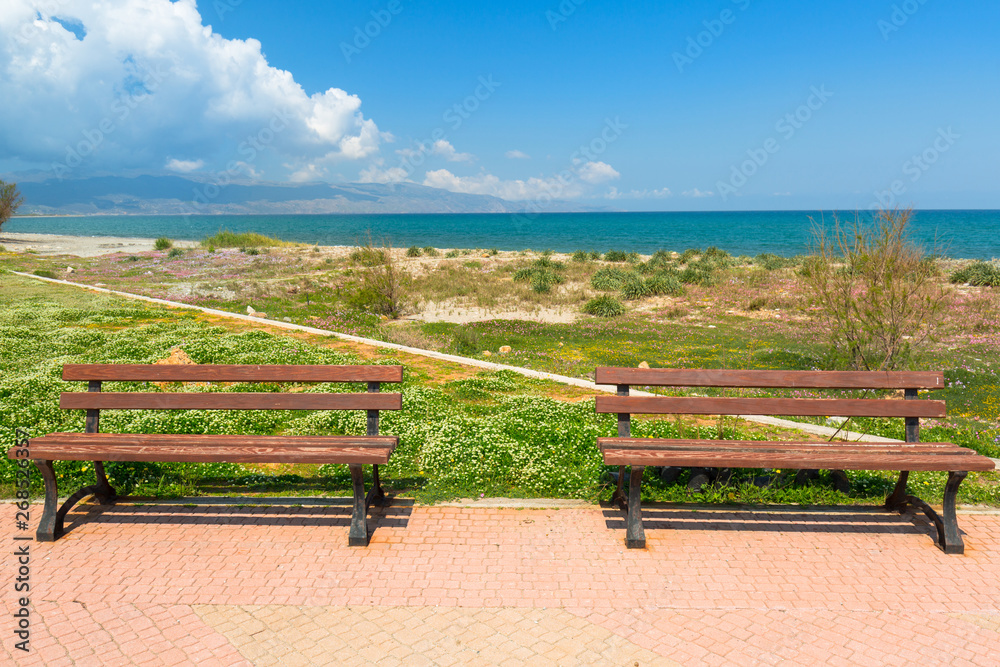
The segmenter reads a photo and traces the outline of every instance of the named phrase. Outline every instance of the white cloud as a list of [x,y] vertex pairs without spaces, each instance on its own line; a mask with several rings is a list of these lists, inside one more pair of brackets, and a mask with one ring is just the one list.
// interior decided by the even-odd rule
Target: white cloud
[[533,200],[541,198],[552,199],[568,199],[581,196],[584,192],[583,187],[573,179],[556,177],[543,178],[533,177],[526,180],[502,180],[491,174],[483,173],[478,175],[463,177],[457,176],[445,169],[425,173],[424,185],[462,193],[490,195],[509,200]]
[[380,159],[368,168],[362,170],[359,175],[359,182],[364,183],[393,183],[408,181],[408,174],[405,168],[399,167],[391,167],[387,169],[382,168],[384,161]]
[[653,199],[666,198],[672,196],[672,191],[668,188],[650,189],[637,190],[635,189],[625,192],[620,191],[612,185],[604,196],[608,199]]
[[165,166],[166,169],[183,173],[188,173],[202,168],[205,164],[204,160],[188,160],[170,159]]
[[595,162],[591,161],[584,164],[577,170],[580,179],[591,184],[599,184],[620,178],[620,173],[608,164],[603,162]]
[[530,159],[529,155],[519,150],[513,149],[515,150],[510,150],[505,153],[505,157],[512,159]]
[[[328,174],[327,170],[318,164],[310,163],[300,167],[292,173],[290,175],[288,180],[292,182],[299,183],[315,182],[325,180]],[[291,168],[291,165],[285,165],[287,166]]]
[[432,149],[432,153],[443,157],[449,161],[456,162],[473,161],[475,156],[468,153],[458,153],[450,142],[442,138],[434,143]]
[[682,192],[682,196],[698,198],[713,197],[714,193],[711,191],[702,191],[695,187],[694,189]]
[[[293,172],[318,171],[333,164],[372,156],[391,137],[362,115],[360,98],[336,87],[308,96],[290,72],[270,67],[257,40],[225,39],[205,25],[194,0],[117,0],[111,3],[88,0],[4,0],[0,29],[0,156],[46,169],[60,162],[71,169],[92,170],[154,169],[202,161],[205,169],[219,172],[234,162],[244,162],[266,177],[278,180]],[[171,162],[178,153],[188,159]]]

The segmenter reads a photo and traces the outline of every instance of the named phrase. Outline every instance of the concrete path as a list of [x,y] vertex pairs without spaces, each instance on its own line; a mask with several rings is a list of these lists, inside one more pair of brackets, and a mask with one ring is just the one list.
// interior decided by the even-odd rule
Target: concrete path
[[[418,506],[399,501],[370,520],[376,528],[369,548],[347,548],[348,506],[260,507],[156,505],[81,506],[68,516],[69,535],[54,543],[15,542],[15,506],[0,506],[8,546],[30,545],[30,653],[16,650],[12,633],[16,594],[4,584],[1,664],[36,665],[775,665],[997,665],[1000,647],[1000,515],[960,514],[967,550],[964,556],[946,556],[933,545],[931,528],[923,518],[855,508],[806,511],[785,507],[754,512],[654,506],[647,511],[647,550],[624,549],[622,513],[608,508],[532,509]],[[16,571],[12,549],[7,549],[8,573]]]

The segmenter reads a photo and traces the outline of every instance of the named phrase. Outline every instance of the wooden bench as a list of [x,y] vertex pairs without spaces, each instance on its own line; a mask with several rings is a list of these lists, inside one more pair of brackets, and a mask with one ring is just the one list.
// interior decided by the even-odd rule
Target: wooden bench
[[[379,410],[400,410],[403,402],[399,393],[380,393],[380,382],[402,382],[402,366],[268,365],[68,365],[63,366],[63,380],[88,381],[88,391],[61,393],[60,408],[86,410],[85,433],[54,433],[28,440],[29,455],[43,476],[45,487],[45,504],[36,537],[39,541],[54,541],[63,534],[65,514],[80,500],[92,494],[102,505],[113,503],[118,496],[105,475],[104,461],[276,463],[331,463],[348,465],[352,477],[354,500],[348,541],[351,546],[368,545],[367,510],[373,500],[385,501],[377,466],[386,463],[398,444],[398,438],[379,436]],[[100,411],[111,409],[150,410],[367,410],[367,434],[363,436],[320,436],[137,434],[100,433]],[[104,381],[226,383],[243,382],[266,383],[366,382],[367,393],[276,393],[196,391],[192,392],[101,392]],[[58,507],[58,488],[53,466],[55,460],[94,461],[97,484],[80,489]],[[364,493],[363,465],[373,465],[373,486],[368,494]],[[14,458],[13,448],[7,457]]]
[[[957,524],[955,506],[958,487],[969,471],[993,471],[993,461],[969,449],[945,442],[919,442],[919,417],[946,417],[945,402],[937,400],[917,400],[918,390],[943,388],[943,372],[872,372],[643,369],[600,367],[596,369],[596,384],[617,385],[617,396],[599,396],[596,400],[596,412],[618,414],[618,438],[597,438],[606,465],[619,466],[618,483],[613,499],[626,511],[626,543],[629,548],[644,548],[645,541],[640,502],[642,474],[645,466],[717,467],[797,469],[901,470],[896,487],[884,503],[887,510],[903,512],[909,504],[923,510],[937,527],[939,546],[948,554],[962,554],[965,548]],[[630,416],[634,414],[853,416],[905,418],[905,443],[775,442],[630,438]],[[903,390],[905,400],[878,398],[827,399],[629,396],[630,385],[668,387],[778,388]],[[948,471],[941,516],[925,502],[907,492],[908,471]],[[628,499],[621,490],[626,466],[631,467]]]

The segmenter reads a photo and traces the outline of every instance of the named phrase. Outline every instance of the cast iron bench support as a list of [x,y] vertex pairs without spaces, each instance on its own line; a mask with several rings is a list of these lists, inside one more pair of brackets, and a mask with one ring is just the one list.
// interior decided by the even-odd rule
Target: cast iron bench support
[[[970,450],[950,443],[919,441],[919,417],[946,417],[944,401],[915,401],[919,388],[931,389],[943,387],[943,374],[918,372],[750,371],[602,368],[597,368],[596,383],[617,386],[616,396],[597,397],[597,413],[617,413],[618,438],[597,438],[606,465],[620,467],[612,501],[626,511],[626,546],[643,549],[645,542],[640,503],[642,472],[648,466],[814,469],[890,470],[901,471],[895,489],[884,502],[887,510],[904,512],[911,506],[923,511],[937,528],[937,545],[948,554],[964,554],[964,545],[956,515],[957,490],[969,471],[993,471],[993,461]],[[871,416],[905,418],[906,440],[902,443],[865,443],[779,442],[632,438],[630,434],[631,414]],[[904,389],[904,401],[883,399],[739,398],[658,396],[652,397],[629,397],[630,384],[646,386],[761,388]],[[907,491],[907,481],[910,470],[949,472],[941,514]],[[625,466],[631,467],[627,501],[623,489]]]

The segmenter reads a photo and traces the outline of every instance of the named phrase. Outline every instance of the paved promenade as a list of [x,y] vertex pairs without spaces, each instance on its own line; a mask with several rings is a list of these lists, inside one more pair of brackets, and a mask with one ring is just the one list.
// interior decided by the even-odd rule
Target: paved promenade
[[654,507],[647,512],[647,550],[625,550],[622,513],[606,508],[546,510],[409,506],[400,501],[373,520],[377,526],[369,549],[346,547],[349,507],[118,506],[96,510],[87,505],[69,516],[70,534],[56,543],[14,542],[15,507],[0,506],[7,546],[30,544],[30,653],[15,650],[13,630],[15,556],[6,556],[0,662],[28,665],[669,665],[1000,665],[1000,515],[961,514],[967,554],[948,557],[934,546],[927,520],[865,509],[738,511]]

